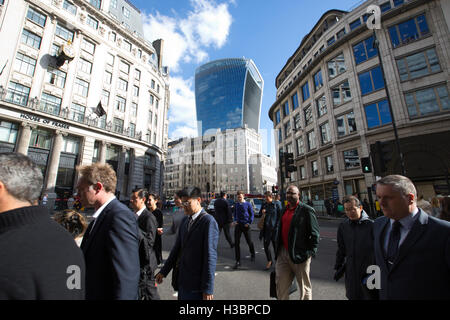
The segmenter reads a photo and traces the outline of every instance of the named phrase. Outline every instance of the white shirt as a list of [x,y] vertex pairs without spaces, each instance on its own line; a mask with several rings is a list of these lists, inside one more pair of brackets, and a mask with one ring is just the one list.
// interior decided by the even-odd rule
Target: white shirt
[[[400,233],[399,247],[400,247],[406,238],[413,225],[415,221],[418,216],[419,211],[417,207],[412,213],[403,218],[399,220],[400,224],[401,224]],[[395,221],[394,219],[390,219],[390,222],[388,226],[388,230],[386,232],[386,236],[384,242],[384,249],[386,253],[387,251],[390,234],[393,226],[393,224]]]
[[202,208],[201,210],[191,216],[193,223],[198,216],[199,216],[202,211]]
[[142,213],[146,207],[144,206],[143,208],[136,212],[136,215],[139,217]]
[[91,229],[91,231],[92,231],[95,225],[96,220],[100,215],[107,205],[117,197],[113,196],[109,199],[109,200],[104,203],[94,214],[93,216],[94,220],[93,225]]

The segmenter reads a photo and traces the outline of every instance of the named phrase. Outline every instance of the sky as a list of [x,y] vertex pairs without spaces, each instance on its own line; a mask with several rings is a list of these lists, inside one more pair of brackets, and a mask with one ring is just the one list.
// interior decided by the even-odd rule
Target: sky
[[264,87],[260,121],[260,130],[263,142],[263,153],[275,157],[275,144],[273,132],[273,124],[268,115],[268,111],[276,100],[275,78],[301,43],[303,37],[307,35],[325,12],[332,9],[350,11],[363,2],[359,0],[263,0],[166,0],[162,1],[148,0],[130,0],[141,11],[143,16],[145,38],[150,41],[164,38],[163,65],[169,67],[170,82],[169,139],[197,136],[195,104],[195,69],[199,66],[214,60],[226,58],[248,58],[254,61],[264,80]]

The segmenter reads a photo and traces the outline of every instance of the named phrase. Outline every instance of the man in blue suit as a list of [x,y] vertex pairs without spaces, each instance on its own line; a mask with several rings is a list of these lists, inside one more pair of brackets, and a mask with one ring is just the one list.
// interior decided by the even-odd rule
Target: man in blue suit
[[86,300],[111,300],[116,299],[133,300],[138,298],[138,287],[140,272],[138,226],[133,213],[114,196],[117,179],[113,168],[108,164],[95,163],[91,165],[77,168],[81,175],[77,187],[83,205],[87,207],[94,207],[96,211],[93,220],[88,227],[82,241],[81,246],[86,262]]
[[201,192],[199,188],[195,187],[190,187],[183,190],[179,193],[186,217],[183,220],[178,231],[177,238],[169,256],[163,267],[156,277],[156,281],[160,284],[167,275],[173,268],[172,277],[177,273],[175,269],[178,265],[178,278],[172,280],[175,290],[178,290],[178,300],[213,300],[215,274],[217,258],[217,247],[219,235],[217,222],[215,218],[205,212],[201,206]]
[[409,178],[398,175],[389,175],[378,181],[376,191],[384,216],[377,219],[374,224],[374,246],[376,262],[381,272],[381,280],[380,299],[386,300],[427,299],[450,299],[450,223],[433,217],[417,207],[416,203],[417,193],[413,183]]

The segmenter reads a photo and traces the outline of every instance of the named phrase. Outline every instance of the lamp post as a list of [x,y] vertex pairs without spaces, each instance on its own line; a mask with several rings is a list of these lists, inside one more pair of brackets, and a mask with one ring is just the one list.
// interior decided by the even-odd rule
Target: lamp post
[[391,119],[394,133],[396,147],[400,158],[401,172],[403,176],[406,176],[406,172],[404,163],[404,159],[402,151],[401,151],[399,139],[393,111],[390,97],[388,87],[386,80],[384,69],[383,62],[379,48],[379,42],[376,36],[376,29],[373,29],[373,45],[377,50],[378,55],[383,79],[385,85],[385,89],[388,102]]

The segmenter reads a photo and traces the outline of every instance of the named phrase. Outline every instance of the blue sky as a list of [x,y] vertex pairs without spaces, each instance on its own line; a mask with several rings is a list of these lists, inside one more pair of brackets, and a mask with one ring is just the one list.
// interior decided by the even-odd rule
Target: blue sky
[[194,75],[196,67],[210,61],[223,58],[244,57],[254,61],[264,80],[264,89],[260,123],[261,132],[263,137],[263,152],[273,156],[275,144],[272,132],[273,125],[268,116],[268,111],[274,102],[276,97],[275,78],[290,57],[298,47],[304,36],[308,34],[323,14],[328,10],[337,9],[349,11],[363,1],[357,0],[315,0],[276,0],[261,1],[253,0],[168,0],[163,1],[147,0],[132,0],[130,1],[144,13],[144,35],[150,41],[161,38],[165,41],[163,64],[169,66],[171,98],[169,117],[169,138],[173,139],[184,136],[196,136],[195,96],[194,89]]

